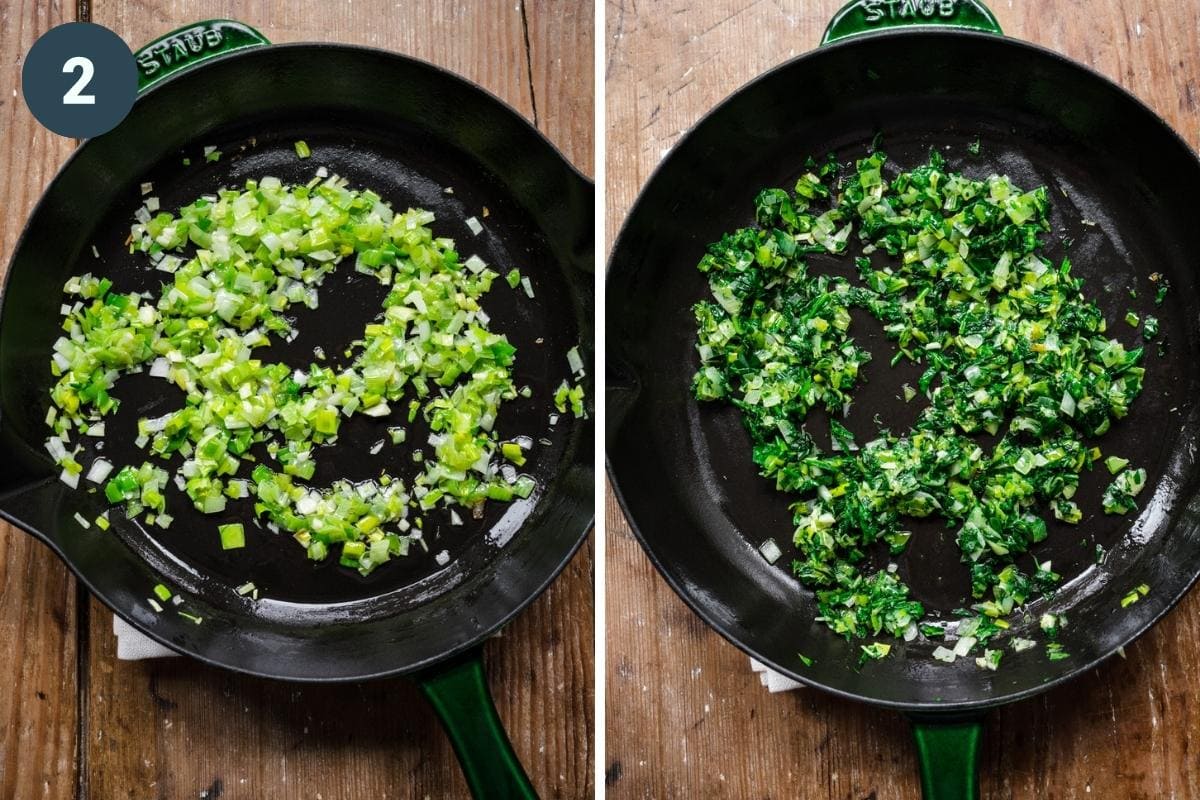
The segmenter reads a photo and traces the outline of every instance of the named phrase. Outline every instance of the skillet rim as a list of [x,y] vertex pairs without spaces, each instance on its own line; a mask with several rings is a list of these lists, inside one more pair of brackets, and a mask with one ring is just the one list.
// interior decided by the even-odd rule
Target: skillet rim
[[[179,654],[217,668],[251,676],[307,684],[336,684],[416,674],[476,649],[528,608],[561,574],[591,534],[595,524],[595,505],[592,501],[578,532],[570,537],[572,541],[532,591],[486,625],[438,655],[400,667],[365,672],[318,676],[279,673],[221,661],[190,649],[168,638],[166,630],[160,632],[139,622],[137,617],[104,593],[65,554],[55,540],[0,507],[0,518],[46,546],[93,596],[141,634]],[[592,192],[594,206],[594,181],[582,172],[541,130],[505,100],[471,80],[432,62],[383,48],[334,42],[292,42],[251,47],[213,56],[189,68],[177,71],[138,93],[133,106],[158,93],[171,90],[180,79],[231,61],[263,57],[267,53],[278,50],[341,51],[352,55],[394,60],[431,72],[481,96],[499,116],[506,116],[533,134],[562,167],[569,178]],[[28,214],[9,257],[0,289],[0,320],[4,313],[13,264],[25,246],[31,225],[70,166],[97,136],[82,140],[60,164]],[[52,477],[33,478],[0,493],[0,497],[21,495],[53,482]],[[591,347],[594,353],[595,322],[594,286],[584,285],[582,295],[592,297],[591,315],[584,314],[592,338]],[[583,440],[596,428],[594,416],[579,421],[584,425]],[[594,244],[593,215],[589,215],[580,228],[591,231]],[[576,263],[567,263],[568,268],[582,272],[593,272]],[[561,494],[544,497],[543,503],[561,502]],[[581,465],[595,477],[591,459]],[[594,455],[595,438],[589,451]]]
[[[623,424],[624,416],[616,421],[605,418],[605,475],[625,520],[641,548],[672,591],[718,635],[751,658],[804,685],[844,699],[913,714],[928,715],[946,720],[1029,699],[1058,687],[1101,665],[1145,634],[1174,609],[1200,578],[1200,570],[1196,570],[1161,608],[1116,647],[1053,678],[1020,691],[994,694],[968,701],[909,703],[877,698],[825,684],[756,651],[752,645],[731,635],[709,610],[702,597],[694,596],[672,572],[669,560],[659,556],[631,513],[609,453],[609,444]],[[614,267],[635,216],[661,173],[693,135],[742,95],[805,62],[818,59],[827,53],[845,50],[886,37],[967,39],[1025,50],[1077,72],[1093,83],[1099,82],[1154,120],[1190,157],[1200,171],[1200,154],[1152,107],[1128,89],[1094,69],[1044,45],[993,33],[921,25],[905,29],[878,30],[823,45],[785,60],[752,78],[715,104],[688,127],[650,173],[624,217],[606,261],[605,284],[606,302]],[[611,395],[631,387],[616,386],[609,380],[611,356],[606,342],[605,386],[606,408]]]

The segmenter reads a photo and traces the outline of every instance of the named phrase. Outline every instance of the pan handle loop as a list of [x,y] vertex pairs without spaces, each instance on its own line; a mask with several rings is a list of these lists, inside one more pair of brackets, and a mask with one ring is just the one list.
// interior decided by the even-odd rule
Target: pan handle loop
[[983,722],[983,716],[911,715],[911,722],[916,743],[924,800],[979,800],[979,761]]
[[479,800],[537,800],[537,795],[521,765],[504,730],[488,688],[482,662],[482,650],[478,648],[418,676],[419,686],[436,711],[451,741],[473,796]]
[[825,31],[822,45],[879,31],[909,28],[929,28],[967,30],[1004,35],[998,22],[982,0],[854,0],[837,13]]
[[212,58],[243,49],[263,46],[271,44],[261,33],[246,24],[231,20],[215,19],[201,22],[173,31],[155,40],[137,51],[134,56],[139,72],[139,93],[169,76],[192,67]]

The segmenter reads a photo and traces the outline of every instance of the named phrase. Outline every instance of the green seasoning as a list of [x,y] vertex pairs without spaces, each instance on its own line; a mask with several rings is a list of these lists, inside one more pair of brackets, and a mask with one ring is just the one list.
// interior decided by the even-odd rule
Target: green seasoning
[[[110,280],[88,274],[67,281],[62,337],[53,346],[49,451],[62,468],[62,480],[76,488],[84,471],[75,435],[104,436],[104,419],[120,405],[113,389],[122,375],[144,371],[181,391],[182,407],[138,422],[136,444],[147,452],[144,463],[118,468],[97,458],[85,479],[101,485],[108,502],[123,505],[127,514],[164,527],[171,523],[164,490],[173,482],[202,513],[222,513],[230,499],[253,498],[255,512],[272,532],[287,532],[317,561],[332,556],[365,574],[391,558],[407,554],[410,541],[421,537],[421,514],[443,507],[453,525],[458,507],[477,513],[486,501],[530,496],[534,479],[516,472],[534,446],[502,446],[492,431],[503,404],[519,396],[511,374],[516,352],[504,335],[492,332],[480,302],[498,276],[476,255],[463,260],[451,240],[434,235],[434,214],[416,208],[398,214],[373,191],[352,189],[336,175],[292,187],[271,176],[197,200],[174,214],[158,210],[158,198],[149,198],[131,229],[130,253],[148,259],[163,283],[158,293],[119,292]],[[317,351],[309,364],[291,365],[270,361],[270,344],[295,337],[293,310],[319,305],[319,286],[341,261],[391,287],[378,317],[348,351],[346,366],[334,367]],[[336,443],[343,421],[354,415],[393,420],[391,439],[396,444],[419,413],[432,431],[416,477],[410,485],[386,473],[363,483],[337,482],[324,490],[309,486],[322,446]],[[217,528],[224,550],[246,545],[241,523]],[[582,402],[571,390],[557,404]],[[177,471],[167,472],[171,458],[182,462]]]
[[[837,162],[810,163],[792,192],[766,188],[756,199],[757,226],[732,232],[710,246],[698,267],[708,278],[713,300],[696,304],[700,365],[692,385],[699,400],[728,402],[739,408],[753,443],[753,460],[778,489],[796,497],[793,572],[816,591],[822,622],[846,637],[954,637],[935,654],[947,662],[979,650],[978,665],[995,670],[1002,654],[989,643],[1009,627],[1006,617],[1029,600],[1052,590],[1061,577],[1027,553],[1047,536],[1046,514],[1073,524],[1083,517],[1073,498],[1082,472],[1104,456],[1091,442],[1127,414],[1143,385],[1142,350],[1108,337],[1102,312],[1086,298],[1068,260],[1053,264],[1041,252],[1041,236],[1049,231],[1047,191],[1025,191],[998,175],[978,180],[948,171],[936,150],[927,164],[889,179],[884,174],[886,155],[875,151],[841,179]],[[866,572],[867,553],[882,543],[895,555],[906,549],[911,518],[940,518],[953,528],[971,579],[974,604],[956,624],[924,624],[924,610],[894,569]],[[869,441],[858,441],[837,419],[849,414],[863,365],[872,357],[852,337],[851,309],[863,309],[877,319],[896,348],[892,363],[906,359],[923,367],[923,375],[903,399],[924,398],[924,407],[914,427],[905,433],[878,430]],[[1146,475],[1114,456],[1105,463],[1118,475],[1105,497],[1104,511],[1118,515],[1132,511]],[[863,245],[855,279],[809,271],[808,254],[845,254],[854,232]],[[826,450],[804,425],[811,409],[831,414]],[[864,646],[864,659],[884,657],[888,650],[875,644]]]

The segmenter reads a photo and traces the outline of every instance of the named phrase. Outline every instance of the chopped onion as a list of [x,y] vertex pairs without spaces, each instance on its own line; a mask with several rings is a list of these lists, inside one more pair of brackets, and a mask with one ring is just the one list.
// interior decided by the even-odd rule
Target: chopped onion
[[579,375],[583,372],[584,364],[577,345],[567,351],[567,359],[569,367],[574,374]]
[[977,638],[971,636],[967,636],[958,640],[953,650],[954,654],[959,657],[965,657],[977,642]]
[[781,550],[773,539],[768,539],[762,543],[759,549],[760,553],[769,564],[774,564],[783,555]]
[[954,663],[957,656],[955,651],[942,646],[939,646],[933,650],[932,655],[934,659],[948,663]]
[[86,476],[87,480],[94,483],[102,483],[109,475],[113,469],[113,464],[102,458],[97,458],[92,464]]

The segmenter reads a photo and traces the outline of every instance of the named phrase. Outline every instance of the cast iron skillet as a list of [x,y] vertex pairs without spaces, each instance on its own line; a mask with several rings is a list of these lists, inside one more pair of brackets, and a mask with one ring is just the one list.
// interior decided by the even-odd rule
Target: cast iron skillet
[[[62,168],[29,220],[8,270],[0,326],[0,515],[41,539],[59,555],[98,598],[141,631],[181,653],[240,672],[298,681],[329,682],[414,674],[442,716],[474,792],[491,797],[535,796],[499,724],[483,678],[480,644],[536,597],[567,563],[585,536],[593,515],[592,423],[565,418],[550,428],[551,394],[569,371],[564,353],[579,342],[590,365],[593,330],[593,188],[517,113],[474,85],[426,63],[373,49],[313,44],[266,47],[261,35],[237,23],[213,20],[165,37],[137,54],[144,89],[128,117],[114,131],[84,143]],[[165,208],[175,209],[199,196],[267,174],[306,183],[319,165],[378,191],[399,210],[420,205],[437,213],[436,230],[505,271],[515,265],[531,278],[535,300],[498,283],[484,304],[494,323],[517,347],[516,382],[532,386],[533,396],[506,406],[496,427],[502,437],[521,433],[550,440],[529,463],[540,487],[528,501],[489,505],[485,518],[456,528],[430,515],[429,551],[390,563],[365,579],[333,562],[309,563],[299,547],[249,524],[245,550],[222,552],[213,533],[215,522],[251,518],[252,504],[240,501],[220,520],[197,514],[180,493],[168,499],[177,521],[166,531],[126,522],[118,511],[111,532],[83,531],[72,516],[94,517],[106,506],[102,497],[63,487],[44,449],[50,347],[59,332],[61,287],[68,276],[90,271],[112,277],[120,290],[156,288],[162,277],[123,245],[146,180]],[[307,366],[319,344],[333,363],[379,309],[385,290],[345,265],[325,281],[318,310],[300,314],[298,340],[271,348],[271,356]],[[377,476],[382,467],[412,477],[411,445],[367,454],[390,422],[348,419],[337,446],[321,449],[314,484]],[[145,455],[132,446],[136,419],[180,406],[183,398],[160,382],[131,375],[115,387],[123,409],[110,422],[104,455],[115,463],[140,463]],[[200,625],[178,615],[173,607],[156,614],[145,599],[159,581],[178,588]],[[261,588],[258,602],[239,597],[233,589],[249,579]],[[293,149],[298,138],[309,142],[313,157],[301,162]],[[480,216],[486,231],[474,238],[463,220]],[[429,432],[418,423],[409,430],[409,442],[423,443]],[[201,149],[210,144],[222,151],[220,161],[207,162]],[[451,559],[440,568],[432,556],[444,549]]]
[[[1200,165],[1188,147],[1143,104],[1101,77],[1050,51],[1001,37],[993,17],[978,3],[949,3],[950,22],[985,32],[938,28],[941,3],[914,4],[935,16],[880,20],[877,26],[908,25],[906,32],[864,33],[888,6],[869,2],[849,5],[832,24],[825,41],[854,37],[795,59],[743,87],[703,119],[666,158],[635,203],[613,248],[608,278],[607,439],[609,471],[632,527],[660,572],[691,607],[731,642],[789,677],[844,697],[907,711],[914,718],[927,797],[956,798],[977,794],[977,752],[982,710],[1036,694],[1090,669],[1150,627],[1178,601],[1200,572],[1200,510],[1194,461],[1200,423],[1197,405],[1200,301],[1195,269],[1200,233],[1193,217]],[[1071,658],[1050,662],[1041,648],[1006,654],[999,672],[981,670],[968,658],[949,666],[931,659],[932,642],[895,645],[891,657],[856,670],[859,643],[846,643],[815,621],[815,600],[781,564],[770,567],[756,550],[766,538],[790,542],[788,500],[757,474],[736,409],[695,402],[689,384],[696,367],[693,303],[709,294],[696,265],[709,241],[753,221],[753,197],[764,186],[792,187],[807,156],[835,152],[843,163],[862,156],[880,131],[892,166],[917,166],[938,146],[952,168],[977,176],[1005,172],[1022,186],[1047,185],[1054,203],[1053,232],[1045,238],[1053,259],[1069,253],[1117,336],[1132,347],[1139,338],[1122,320],[1129,308],[1159,316],[1168,348],[1161,358],[1148,346],[1146,386],[1132,413],[1103,440],[1105,452],[1130,455],[1151,474],[1135,519],[1098,514],[1106,470],[1085,475],[1079,499],[1088,516],[1077,526],[1054,524],[1048,541],[1034,552],[1066,577],[1055,599],[1032,603],[1012,632],[1034,638],[1042,611],[1066,612],[1069,623],[1061,639]],[[932,523],[918,528],[898,567],[921,601],[944,616],[969,602],[969,582],[951,531]],[[894,429],[907,430],[920,408],[896,397],[919,370],[887,367],[893,347],[868,317],[855,318],[855,336],[876,354],[847,424],[862,441],[875,437],[874,414]],[[1154,306],[1148,274],[1166,274],[1172,287],[1163,307]],[[1148,597],[1124,610],[1119,599],[1142,582],[1153,588]],[[846,270],[843,260],[813,257],[811,269]],[[808,429],[828,446],[828,425],[813,418]],[[966,147],[978,138],[983,148],[977,158]],[[1096,564],[1096,544],[1108,550],[1103,564]],[[798,652],[815,660],[805,669]]]

